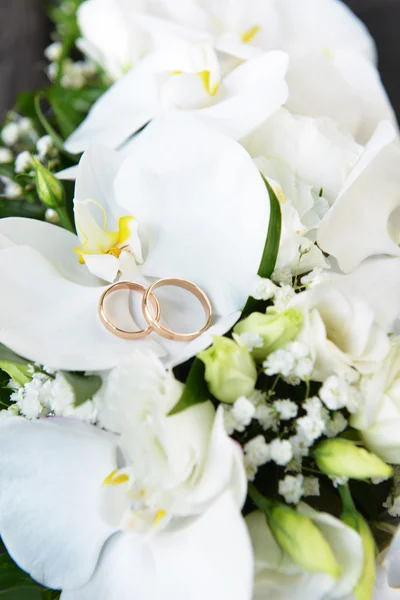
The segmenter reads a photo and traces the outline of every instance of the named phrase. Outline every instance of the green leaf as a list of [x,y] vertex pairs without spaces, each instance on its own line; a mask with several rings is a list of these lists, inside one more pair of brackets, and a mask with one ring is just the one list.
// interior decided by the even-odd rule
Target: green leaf
[[69,91],[61,88],[51,88],[47,95],[49,101],[54,111],[58,127],[65,139],[66,138],[73,133],[80,123],[82,119],[75,109],[72,101],[74,98]]
[[83,374],[63,371],[61,372],[73,389],[75,397],[75,406],[79,406],[92,399],[92,398],[100,389],[102,385],[102,378],[96,375],[87,376]]
[[42,97],[39,93],[35,98],[35,108],[37,116],[43,128],[46,132],[52,139],[55,146],[58,150],[76,162],[76,157],[68,153],[64,148],[64,142],[62,138],[55,130],[43,113],[41,106],[41,101]]
[[38,586],[27,573],[20,569],[8,554],[7,552],[0,555],[0,588],[12,588],[18,586]]
[[5,346],[1,344],[0,345],[0,361],[10,362],[19,364],[23,365],[28,364],[27,360],[19,356]]
[[10,179],[14,179],[14,167],[13,163],[7,163],[3,164],[0,164],[0,175],[6,177]]
[[29,367],[30,363],[13,352],[0,343],[0,369],[6,373],[16,381],[19,385],[23,385],[31,380],[32,378]]
[[[268,191],[270,200],[270,218],[266,241],[258,272],[258,275],[263,278],[270,278],[274,270],[278,256],[281,234],[281,228],[282,222],[280,205],[277,197],[273,189],[262,174],[263,179]],[[262,301],[258,301],[250,296],[243,311],[244,316],[256,311],[263,312],[265,309],[265,303]]]
[[43,590],[39,587],[27,586],[23,586],[25,587],[20,587],[8,589],[0,592],[0,600],[43,600]]
[[209,400],[209,391],[204,377],[205,371],[205,365],[200,359],[196,358],[191,368],[182,394],[178,402],[170,412],[168,416],[172,416],[181,412],[195,405]]

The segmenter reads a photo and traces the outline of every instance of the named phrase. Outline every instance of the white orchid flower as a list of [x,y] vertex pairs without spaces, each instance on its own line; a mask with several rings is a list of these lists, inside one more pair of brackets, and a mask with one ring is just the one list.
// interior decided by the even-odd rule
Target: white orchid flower
[[390,349],[390,342],[386,331],[379,325],[374,311],[365,298],[354,294],[350,283],[344,278],[338,281],[333,277],[331,281],[324,282],[295,296],[290,305],[302,310],[304,314],[304,326],[297,339],[307,344],[314,362],[314,368],[310,379],[323,382],[332,374],[343,376],[350,382],[356,381],[358,377],[354,369],[363,374],[375,373],[381,366]]
[[366,259],[376,255],[388,255],[400,258],[400,229],[398,215],[400,204],[400,147],[395,131],[390,123],[384,122],[378,128],[368,144],[363,155],[350,175],[340,195],[320,225],[317,239],[321,248],[336,258],[341,269],[345,272],[351,272]]
[[77,42],[78,48],[94,61],[99,64],[112,79],[119,79],[146,54],[150,51],[152,46],[149,34],[136,22],[135,17],[142,10],[146,8],[146,0],[85,0],[79,7],[77,11],[77,19],[81,34]]
[[152,32],[168,31],[172,33],[189,36],[191,31],[192,37],[211,41],[216,49],[246,60],[257,52],[280,48],[297,58],[313,52],[328,52],[332,47],[350,49],[363,54],[371,61],[376,60],[376,52],[373,40],[364,24],[339,0],[302,0],[301,6],[297,0],[184,0],[164,0],[155,7],[149,6],[146,14],[140,16],[140,21]]
[[313,520],[332,549],[333,553],[341,568],[341,574],[339,578],[335,579],[329,574],[308,572],[294,562],[289,555],[280,548],[269,528],[264,514],[259,511],[251,513],[246,519],[254,549],[255,569],[255,578],[253,600],[264,600],[268,598],[275,600],[326,600],[341,599],[350,596],[361,574],[363,562],[363,550],[360,536],[352,529],[337,519],[326,513],[319,513],[302,502],[298,508],[300,512]]
[[376,61],[376,51],[374,42],[365,25],[340,0],[278,0],[220,0],[185,1],[167,0],[162,5],[164,20],[153,16],[157,11],[148,10],[153,15],[143,14],[137,18],[152,36],[160,36],[161,32],[209,42],[226,56],[230,54],[238,60],[249,60],[259,53],[274,49],[286,52],[290,58],[290,66],[287,77],[290,92],[287,106],[293,113],[314,117],[330,117],[336,120],[362,143],[366,142],[380,120],[389,119],[396,125],[395,116],[375,65]]
[[170,417],[166,416],[179,398],[182,387],[152,354],[136,353],[125,359],[109,377],[106,388],[98,402],[100,413],[115,433],[109,433],[78,421],[53,418],[31,421],[16,416],[0,423],[0,531],[3,541],[14,560],[37,581],[51,588],[62,590],[62,600],[106,600],[110,598],[145,600],[201,600],[217,596],[222,599],[251,600],[252,556],[248,535],[240,511],[246,495],[246,482],[241,448],[225,434],[222,409],[216,413],[210,401]]
[[[29,359],[57,369],[74,370],[101,370],[110,368],[134,348],[150,348],[170,364],[176,364],[194,355],[211,343],[211,333],[223,334],[234,324],[249,295],[262,255],[269,224],[269,197],[263,181],[250,157],[239,144],[185,115],[175,114],[152,123],[132,144],[130,154],[126,158],[106,148],[93,148],[82,158],[77,179],[75,210],[80,238],[58,227],[29,219],[0,219],[0,275],[2,282],[0,301],[0,342]],[[104,288],[104,280],[112,280],[120,269],[124,278],[147,284],[162,277],[182,277],[200,286],[209,297],[213,308],[213,328],[189,344],[165,340],[154,333],[142,340],[121,340],[106,330],[97,316],[97,305]],[[160,292],[163,316],[173,329],[186,332],[202,327],[203,317],[200,305],[185,293],[177,296],[173,287]],[[127,329],[132,328],[132,318],[126,298],[122,292],[112,296],[108,311],[111,319]],[[115,218],[104,224],[104,214]]]
[[282,214],[282,235],[276,268],[301,273],[309,271],[316,267],[324,268],[328,266],[323,254],[316,245],[312,244],[310,252],[302,257],[299,266],[299,247],[309,240],[314,241],[319,223],[339,193],[348,175],[364,150],[349,134],[341,130],[335,122],[329,119],[314,119],[292,115],[284,107],[274,115],[241,142],[254,159],[257,166],[270,183],[280,201]]
[[237,140],[246,135],[276,111],[287,100],[287,86],[285,80],[288,62],[287,56],[280,51],[263,54],[241,65],[226,75],[222,72],[215,50],[207,43],[193,43],[172,38],[161,50],[144,58],[119,81],[112,86],[94,105],[83,123],[67,140],[65,146],[72,153],[82,152],[95,140],[117,149],[136,132],[158,115],[172,111],[184,111],[195,115],[205,123],[210,124]]

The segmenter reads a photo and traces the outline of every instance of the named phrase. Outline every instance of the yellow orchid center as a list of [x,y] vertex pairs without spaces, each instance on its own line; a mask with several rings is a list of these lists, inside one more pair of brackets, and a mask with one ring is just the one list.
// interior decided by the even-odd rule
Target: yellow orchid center
[[105,486],[109,485],[114,486],[120,485],[129,481],[129,477],[127,474],[121,473],[117,470],[114,470],[105,478],[102,485]]
[[215,96],[218,90],[220,85],[218,81],[214,86],[211,86],[211,77],[210,72],[209,70],[205,70],[198,73],[208,94],[211,96]]
[[259,32],[261,30],[261,26],[259,25],[254,25],[247,30],[248,31],[243,32],[241,38],[243,43],[250,43],[255,37]]
[[[80,264],[85,264],[85,255],[96,255],[100,254],[109,255],[119,258],[122,251],[126,248],[132,249],[132,240],[136,234],[137,223],[134,217],[130,216],[124,216],[119,218],[116,231],[110,231],[107,227],[107,220],[104,208],[96,202],[89,200],[77,204],[75,208],[76,222],[82,242],[81,246],[73,249],[79,256]],[[93,205],[101,211],[103,215],[103,221],[102,225],[98,224],[91,211]]]

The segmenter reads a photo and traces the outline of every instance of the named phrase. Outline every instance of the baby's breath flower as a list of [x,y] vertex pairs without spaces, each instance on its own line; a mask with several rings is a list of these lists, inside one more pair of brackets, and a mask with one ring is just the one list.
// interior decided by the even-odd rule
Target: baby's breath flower
[[10,147],[14,146],[17,142],[19,138],[20,134],[20,130],[18,126],[15,122],[10,122],[2,129],[1,134],[2,140],[5,145],[6,146]]
[[276,285],[269,279],[259,277],[255,285],[252,293],[252,297],[256,299],[265,301],[269,300],[274,297],[276,290],[278,289]]
[[1,148],[0,146],[0,164],[4,164],[9,163],[13,161],[13,155],[12,151],[8,148]]
[[284,497],[285,501],[290,504],[298,504],[301,498],[304,494],[303,484],[304,478],[301,474],[295,476],[291,475],[286,475],[283,480],[279,481],[278,488],[279,494]]
[[286,440],[281,440],[277,438],[270,443],[270,452],[271,460],[280,466],[286,466],[290,462],[293,457],[293,452],[292,447],[290,441]]
[[62,45],[60,42],[56,41],[51,44],[45,49],[44,54],[47,59],[52,62],[54,61],[58,61],[61,57],[62,49]]
[[237,421],[243,429],[242,430],[250,424],[255,414],[256,410],[254,406],[246,397],[242,396],[236,400],[237,401],[233,404],[232,411],[233,415]]
[[330,438],[336,437],[336,436],[347,428],[348,422],[344,416],[341,412],[338,411],[334,413],[332,418],[327,420],[326,425],[325,431],[325,435]]
[[27,151],[25,151],[19,154],[18,154],[15,160],[15,171],[18,175],[25,172],[32,168],[33,168],[33,164],[31,154]]
[[273,405],[281,420],[289,420],[296,417],[298,413],[298,406],[292,401],[288,399],[278,400],[274,401]]
[[239,344],[243,344],[248,350],[250,352],[257,348],[262,348],[264,344],[264,341],[261,335],[255,332],[245,332],[241,334],[234,334],[234,338]]

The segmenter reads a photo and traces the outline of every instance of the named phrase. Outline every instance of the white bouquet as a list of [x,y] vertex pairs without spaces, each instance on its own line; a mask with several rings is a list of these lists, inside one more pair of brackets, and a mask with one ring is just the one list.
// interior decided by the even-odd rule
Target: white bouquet
[[400,338],[396,324],[400,314],[400,148],[396,120],[377,71],[375,45],[363,24],[338,0],[67,0],[50,11],[55,25],[52,44],[47,48],[49,86],[36,93],[22,93],[1,131],[0,266],[0,504],[0,599],[8,600],[364,600],[400,599],[400,535],[396,534],[400,508]]

